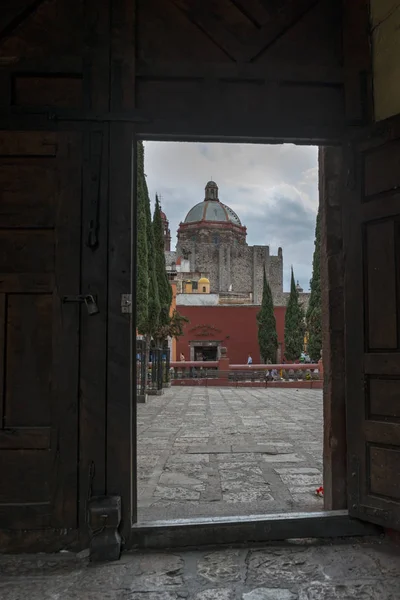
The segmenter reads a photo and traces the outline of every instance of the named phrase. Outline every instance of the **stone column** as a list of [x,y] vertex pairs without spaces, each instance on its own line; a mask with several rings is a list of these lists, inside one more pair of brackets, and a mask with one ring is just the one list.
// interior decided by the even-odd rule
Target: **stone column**
[[229,381],[229,371],[230,361],[228,357],[227,356],[227,351],[226,347],[221,347],[220,352],[219,367],[218,365],[219,374],[219,378],[225,381]]

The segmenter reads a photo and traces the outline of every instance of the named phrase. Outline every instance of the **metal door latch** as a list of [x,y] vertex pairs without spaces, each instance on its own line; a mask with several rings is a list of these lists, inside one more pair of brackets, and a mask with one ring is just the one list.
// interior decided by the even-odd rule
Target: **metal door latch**
[[122,294],[121,297],[121,312],[124,314],[132,314],[132,295],[130,294]]
[[88,294],[88,295],[65,296],[61,299],[63,303],[70,303],[75,302],[80,303],[84,303],[87,309],[88,315],[92,316],[100,312],[96,301],[96,297],[92,295]]

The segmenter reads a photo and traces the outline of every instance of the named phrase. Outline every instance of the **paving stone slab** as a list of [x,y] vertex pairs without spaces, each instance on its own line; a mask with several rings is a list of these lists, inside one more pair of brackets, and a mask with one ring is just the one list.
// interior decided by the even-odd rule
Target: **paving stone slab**
[[184,488],[179,486],[175,487],[157,486],[154,492],[154,497],[157,498],[167,499],[171,500],[175,499],[182,500],[200,500],[200,491],[193,490]]
[[[139,520],[176,518],[178,508],[182,509],[181,517],[240,515],[269,511],[274,512],[323,509],[323,503],[314,497],[315,490],[322,482],[322,390],[249,389],[201,388],[172,387],[161,397],[148,404],[138,406],[138,417],[143,429],[139,432],[139,455],[138,474],[140,503]],[[221,491],[220,482],[234,482]],[[269,482],[270,490],[264,487],[265,482]]]
[[243,600],[297,600],[298,596],[297,593],[292,593],[289,589],[267,588],[258,588],[243,594]]
[[342,584],[332,585],[328,583],[314,583],[300,591],[298,600],[397,600],[400,596],[400,587],[396,583],[395,587],[378,583],[372,584],[365,584],[361,583],[353,584]]
[[236,592],[234,590],[225,588],[226,589],[220,588],[214,588],[199,592],[194,596],[194,600],[236,600],[237,598]]
[[200,558],[197,564],[197,572],[200,577],[208,580],[214,583],[219,583],[240,581],[244,576],[243,570],[245,563],[244,561],[245,555],[241,550],[224,550],[212,552]]

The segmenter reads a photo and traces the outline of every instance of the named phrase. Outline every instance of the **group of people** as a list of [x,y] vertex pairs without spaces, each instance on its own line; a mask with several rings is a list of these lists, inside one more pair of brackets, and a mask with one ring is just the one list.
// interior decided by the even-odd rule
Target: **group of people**
[[300,356],[299,362],[302,363],[307,363],[307,364],[311,363],[311,359],[309,355],[305,352],[303,351]]
[[[265,380],[268,381],[273,381],[281,378],[280,377],[278,370],[274,368],[270,370],[272,371],[266,370],[265,375]],[[249,354],[248,357],[247,361],[247,365],[250,366],[253,364],[253,360],[251,354]]]

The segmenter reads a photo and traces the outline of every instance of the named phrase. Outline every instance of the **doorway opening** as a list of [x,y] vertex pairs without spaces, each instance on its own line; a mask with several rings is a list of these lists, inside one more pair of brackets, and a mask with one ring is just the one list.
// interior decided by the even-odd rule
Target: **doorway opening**
[[[165,365],[161,393],[138,405],[138,521],[185,518],[240,517],[244,515],[322,511],[326,508],[345,508],[324,500],[323,449],[324,430],[321,347],[310,356],[312,342],[307,320],[319,199],[318,180],[318,148],[290,144],[274,145],[152,142],[145,142],[144,172],[152,211],[156,197],[161,212],[166,276],[173,289],[170,316],[175,310],[187,319],[179,336],[168,341],[169,357]],[[276,333],[275,353],[272,357],[263,356],[260,349],[258,316],[263,305],[264,272],[271,291]],[[299,350],[285,349],[285,319],[294,273],[294,296],[303,316],[303,336]],[[255,174],[244,173],[244,165],[249,165]],[[325,457],[325,468],[329,470],[329,456]],[[319,307],[322,320],[322,302]]]
[[217,346],[211,346],[204,345],[200,346],[194,346],[195,361],[216,361],[218,357],[218,350]]

